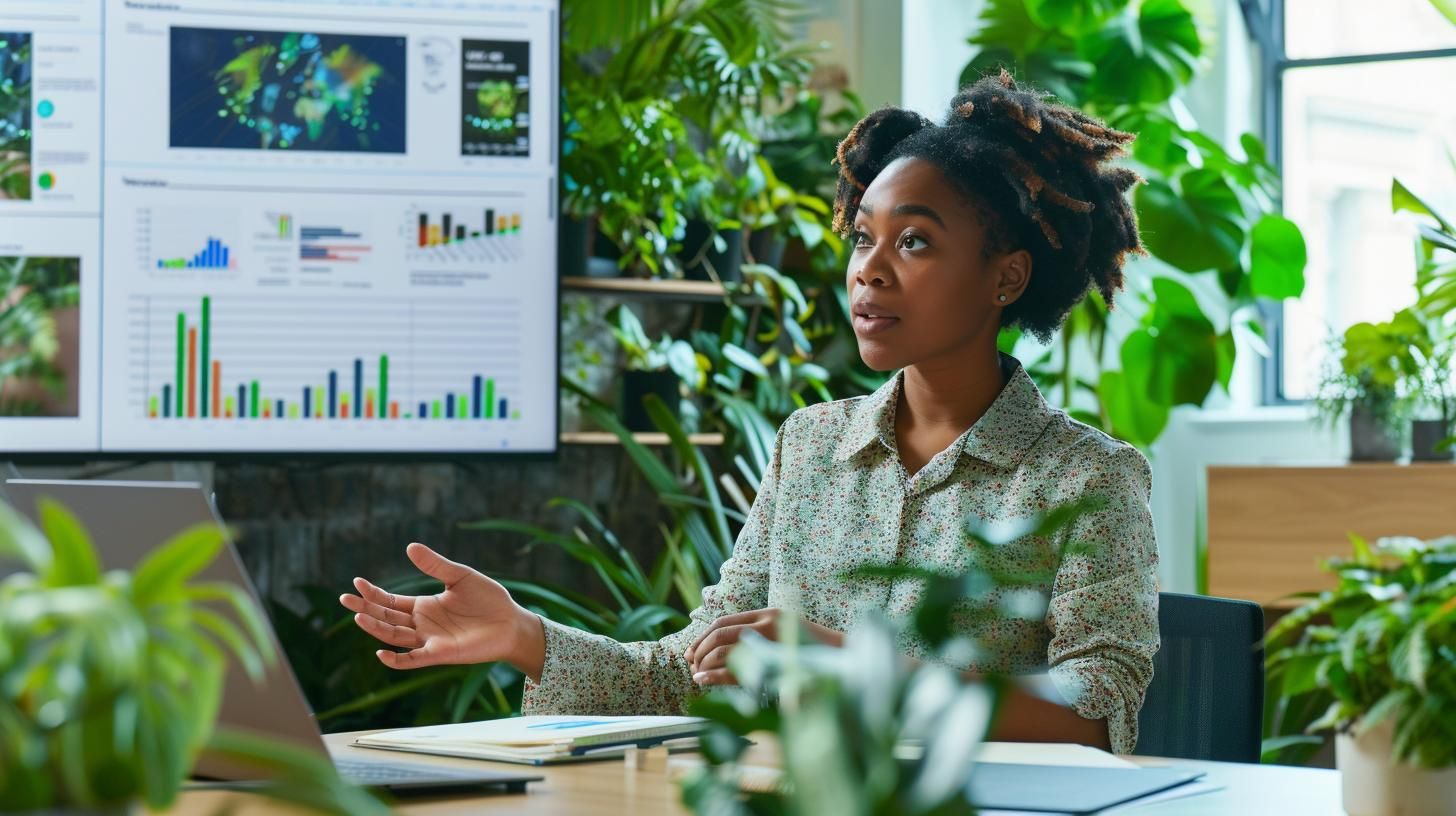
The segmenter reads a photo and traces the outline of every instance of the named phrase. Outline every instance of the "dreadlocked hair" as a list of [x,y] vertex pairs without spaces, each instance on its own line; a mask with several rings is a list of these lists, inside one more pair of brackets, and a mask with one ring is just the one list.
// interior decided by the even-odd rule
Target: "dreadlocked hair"
[[1143,180],[1133,170],[1108,163],[1123,154],[1135,135],[1113,129],[1075,109],[1052,101],[1047,94],[1020,87],[1005,70],[964,87],[953,99],[944,124],[937,125],[912,111],[891,107],[879,109],[859,121],[839,145],[835,158],[839,168],[833,227],[841,235],[849,234],[864,190],[893,160],[912,157],[936,164],[950,184],[974,205],[986,228],[986,254],[1025,248],[1033,257],[1032,275],[1024,295],[1002,310],[1002,326],[1017,326],[1046,342],[1094,285],[1110,308],[1123,282],[1123,265],[1127,253],[1145,254],[1126,191]]

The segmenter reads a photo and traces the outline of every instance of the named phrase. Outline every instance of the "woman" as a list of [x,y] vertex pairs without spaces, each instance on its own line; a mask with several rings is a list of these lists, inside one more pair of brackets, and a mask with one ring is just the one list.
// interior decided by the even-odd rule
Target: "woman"
[[[1045,341],[1093,286],[1110,305],[1122,282],[1123,257],[1143,250],[1125,191],[1139,180],[1132,171],[1107,165],[1133,138],[1027,90],[1003,73],[963,89],[939,127],[911,111],[886,107],[860,121],[840,145],[835,226],[853,245],[846,278],[860,354],[870,368],[899,373],[871,396],[812,406],[792,414],[779,431],[773,460],[718,585],[707,589],[687,628],[660,641],[623,644],[541,619],[518,605],[498,583],[417,543],[406,550],[415,565],[447,586],[440,595],[401,598],[355,578],[360,595],[341,596],[363,630],[404,651],[380,650],[379,659],[393,668],[506,660],[528,675],[525,712],[674,713],[701,687],[734,682],[726,658],[747,630],[774,639],[779,608],[794,605],[820,640],[837,645],[861,609],[907,614],[920,598],[916,581],[847,582],[841,575],[859,564],[909,561],[942,570],[967,566],[966,521],[1025,518],[1080,497],[1101,496],[1101,508],[1079,519],[1066,535],[1093,547],[1066,556],[1045,588],[1050,600],[1044,620],[1003,622],[973,629],[983,651],[968,672],[1048,673],[1053,694],[1014,691],[994,730],[1000,739],[1079,742],[1130,753],[1158,642],[1154,569],[1157,558],[1149,507],[1150,470],[1139,452],[1049,407],[1018,362],[997,352],[998,329],[1015,325]],[[997,552],[1002,566],[1030,568],[1045,551],[1028,541]],[[905,651],[919,657],[925,648],[912,640]]]

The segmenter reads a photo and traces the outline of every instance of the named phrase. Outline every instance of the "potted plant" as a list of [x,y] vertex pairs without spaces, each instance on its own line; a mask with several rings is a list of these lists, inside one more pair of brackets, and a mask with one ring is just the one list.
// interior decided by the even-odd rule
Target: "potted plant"
[[651,431],[657,429],[643,403],[649,394],[655,394],[676,414],[681,403],[680,386],[685,385],[692,390],[699,390],[706,381],[707,361],[695,352],[689,343],[664,335],[655,342],[650,339],[634,312],[620,304],[607,313],[609,328],[626,356],[621,393],[621,408],[624,425],[631,431]]
[[1412,402],[1410,383],[1421,376],[1417,353],[1431,354],[1432,348],[1427,328],[1415,312],[1407,309],[1396,314],[1391,320],[1380,323],[1361,322],[1350,327],[1335,344],[1315,401],[1318,416],[1331,424],[1349,414],[1351,461],[1393,461],[1399,456],[1402,425],[1410,413]]
[[1456,796],[1456,536],[1427,541],[1408,538],[1386,538],[1372,546],[1352,535],[1354,557],[1330,560],[1325,568],[1340,577],[1336,589],[1306,596],[1307,602],[1272,626],[1266,638],[1268,682],[1280,709],[1322,713],[1305,723],[1298,717],[1274,717],[1270,730],[1273,736],[1335,730],[1337,762],[1342,775],[1345,809],[1353,816],[1448,814]]
[[1456,419],[1456,387],[1453,383],[1453,359],[1456,355],[1456,339],[1446,338],[1433,343],[1428,354],[1419,348],[1412,349],[1416,356],[1418,372],[1412,383],[1417,392],[1416,409],[1420,415],[1411,422],[1412,461],[1448,461],[1452,460],[1453,423]]
[[172,805],[199,752],[207,749],[259,767],[275,781],[258,792],[337,814],[385,814],[389,810],[366,792],[343,783],[326,759],[243,735],[213,733],[228,659],[238,659],[254,679],[274,657],[261,615],[253,601],[236,586],[191,580],[224,548],[224,532],[215,525],[197,526],[162,544],[131,571],[103,572],[86,529],[58,503],[41,503],[42,533],[0,502],[0,561],[20,561],[24,570],[0,580],[0,812],[129,813],[141,802],[155,811]]
[[1456,326],[1449,317],[1456,312],[1456,226],[1397,180],[1392,183],[1392,209],[1396,212],[1411,212],[1428,220],[1417,227],[1416,309],[1426,316],[1434,346],[1422,359],[1420,383],[1426,411],[1438,415],[1415,421],[1412,428],[1413,460],[1450,460],[1456,421],[1456,393],[1452,387],[1452,364],[1456,351]]

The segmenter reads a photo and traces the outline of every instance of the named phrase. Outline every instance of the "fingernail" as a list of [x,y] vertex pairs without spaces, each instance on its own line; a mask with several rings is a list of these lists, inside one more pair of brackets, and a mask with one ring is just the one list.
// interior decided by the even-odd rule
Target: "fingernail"
[[700,672],[693,675],[693,682],[701,684],[706,680],[707,676],[706,672]]

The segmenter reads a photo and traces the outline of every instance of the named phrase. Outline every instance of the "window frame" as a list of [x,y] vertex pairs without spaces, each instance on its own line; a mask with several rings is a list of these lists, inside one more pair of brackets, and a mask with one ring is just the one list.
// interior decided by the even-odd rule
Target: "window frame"
[[[1388,52],[1381,52],[1310,58],[1290,58],[1286,52],[1285,0],[1237,0],[1248,34],[1258,47],[1260,66],[1262,136],[1269,154],[1268,158],[1283,179],[1283,126],[1284,76],[1288,70],[1363,64],[1400,62],[1438,58],[1456,58],[1456,47]],[[1261,304],[1260,311],[1263,318],[1270,355],[1262,361],[1261,405],[1268,406],[1305,404],[1308,400],[1288,398],[1284,392],[1284,303],[1268,301]]]

